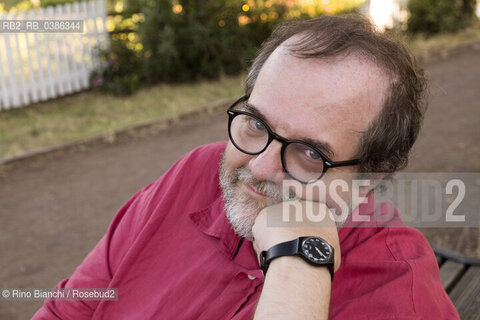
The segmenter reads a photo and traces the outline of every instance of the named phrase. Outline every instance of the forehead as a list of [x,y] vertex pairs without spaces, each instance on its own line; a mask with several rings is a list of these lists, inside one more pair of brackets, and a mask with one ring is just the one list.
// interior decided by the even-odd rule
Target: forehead
[[288,138],[307,137],[324,141],[331,145],[335,154],[341,157],[356,152],[355,148],[361,133],[367,129],[369,124],[376,116],[381,109],[389,83],[389,79],[383,71],[372,62],[357,54],[351,54],[333,58],[323,59],[306,59],[294,57],[289,51],[285,45],[281,45],[269,57],[260,71],[249,99],[250,103],[259,109],[278,133]]

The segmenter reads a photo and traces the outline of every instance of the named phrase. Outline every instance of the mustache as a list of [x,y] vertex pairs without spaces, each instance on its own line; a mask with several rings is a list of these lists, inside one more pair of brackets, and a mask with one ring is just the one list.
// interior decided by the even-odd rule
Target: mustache
[[243,167],[236,168],[231,174],[232,183],[236,183],[240,181],[248,184],[254,187],[256,190],[275,202],[280,202],[290,200],[297,198],[297,196],[292,190],[288,189],[288,195],[284,193],[281,186],[271,181],[267,180],[262,181],[255,178],[249,169]]

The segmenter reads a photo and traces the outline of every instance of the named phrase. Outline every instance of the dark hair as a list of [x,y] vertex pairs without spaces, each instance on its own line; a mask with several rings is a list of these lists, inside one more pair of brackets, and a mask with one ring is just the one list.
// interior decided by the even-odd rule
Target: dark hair
[[283,24],[276,28],[272,34],[262,45],[250,69],[245,84],[245,93],[250,96],[261,68],[272,52],[285,41],[293,36],[300,36],[288,47],[292,55],[300,58],[313,59],[319,59],[354,53],[359,54],[372,61],[383,70],[390,77],[390,86],[382,109],[379,114],[362,134],[357,157],[361,159],[360,172],[383,172],[390,173],[403,168],[407,165],[409,152],[418,135],[426,108],[425,96],[426,82],[422,70],[418,67],[414,57],[408,49],[402,43],[376,31],[372,23],[365,18],[357,15],[342,15],[338,16],[323,16],[305,21],[291,21]]

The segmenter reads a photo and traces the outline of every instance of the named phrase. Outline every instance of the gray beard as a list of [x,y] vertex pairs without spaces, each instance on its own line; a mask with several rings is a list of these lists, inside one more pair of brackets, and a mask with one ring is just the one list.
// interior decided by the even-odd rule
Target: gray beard
[[[220,185],[222,189],[225,206],[226,216],[236,233],[240,236],[252,241],[253,240],[252,229],[256,218],[260,211],[268,206],[288,200],[292,199],[296,196],[292,194],[284,198],[281,187],[270,181],[260,181],[255,178],[247,168],[243,167],[237,168],[230,173],[227,172],[225,166],[225,155],[223,155],[219,171]],[[259,192],[266,195],[267,199],[264,203],[253,198],[248,194],[238,189],[239,188],[241,181],[252,186]]]
[[[253,242],[252,228],[259,213],[264,208],[281,202],[295,199],[299,199],[293,191],[291,191],[284,195],[280,186],[271,181],[260,181],[253,177],[252,172],[243,166],[235,169],[230,173],[226,172],[225,155],[223,155],[221,161],[219,172],[219,178],[225,205],[226,216],[236,234]],[[246,183],[252,186],[259,192],[266,195],[266,201],[261,202],[253,198],[247,193],[239,190],[240,182]],[[337,228],[340,229],[346,220],[336,221]],[[348,216],[352,211],[352,203],[348,202],[349,209]]]

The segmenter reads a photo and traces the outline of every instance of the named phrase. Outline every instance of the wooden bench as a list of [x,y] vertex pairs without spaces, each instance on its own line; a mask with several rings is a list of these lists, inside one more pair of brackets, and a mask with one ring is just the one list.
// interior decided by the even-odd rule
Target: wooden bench
[[453,252],[433,246],[431,246],[436,256],[440,271],[440,277],[444,288],[448,294],[458,311],[462,320],[480,319],[480,259],[474,259],[459,255]]

